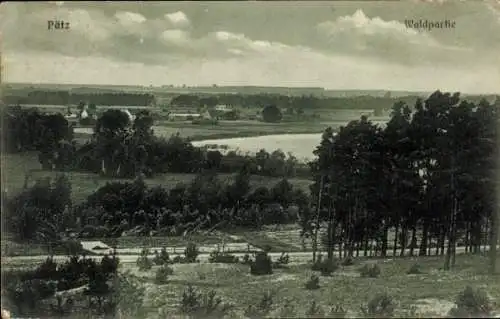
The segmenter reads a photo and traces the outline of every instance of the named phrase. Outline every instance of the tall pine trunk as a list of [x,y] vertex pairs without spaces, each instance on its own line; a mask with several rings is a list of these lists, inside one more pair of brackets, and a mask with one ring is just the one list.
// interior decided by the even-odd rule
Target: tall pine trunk
[[382,239],[382,245],[381,249],[382,249],[381,253],[381,257],[385,257],[387,256],[388,244],[388,233],[389,227],[385,225],[384,224]]
[[405,251],[407,244],[408,229],[407,225],[403,225],[401,243],[400,257],[402,257],[405,255]]
[[395,229],[393,244],[393,257],[396,257],[398,241],[399,229],[399,224],[396,224]]
[[416,227],[413,227],[412,230],[412,235],[410,245],[410,256],[412,256],[414,255],[414,251],[416,244]]
[[424,218],[422,234],[422,237],[419,250],[419,256],[425,256],[427,253],[427,249],[429,237],[429,222],[427,218]]
[[495,203],[496,206],[493,209],[492,214],[491,233],[489,247],[490,245],[489,252],[489,270],[490,274],[495,274],[497,271],[496,267],[497,263],[497,248],[498,240],[499,222],[499,217],[498,215],[499,211],[498,207],[498,203]]
[[320,186],[318,195],[318,199],[316,211],[316,218],[314,228],[315,226],[313,237],[312,247],[313,249],[313,264],[316,260],[317,249],[318,243],[318,236],[320,220],[321,203],[323,187],[324,180],[324,176],[322,173],[320,181]]

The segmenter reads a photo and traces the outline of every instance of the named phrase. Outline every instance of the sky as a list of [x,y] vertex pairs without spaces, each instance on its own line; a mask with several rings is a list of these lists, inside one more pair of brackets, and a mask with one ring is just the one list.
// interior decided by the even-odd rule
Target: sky
[[[92,2],[5,2],[0,5],[0,21],[3,82],[136,85],[184,85],[192,86],[217,85],[308,86],[338,89],[433,91],[437,89],[467,93],[499,93],[500,86],[500,0],[483,1],[437,0],[402,0],[397,1],[263,2]],[[426,30],[418,30],[406,27],[404,20],[455,21],[455,28]],[[48,20],[61,20],[70,23],[67,30],[48,30]]]

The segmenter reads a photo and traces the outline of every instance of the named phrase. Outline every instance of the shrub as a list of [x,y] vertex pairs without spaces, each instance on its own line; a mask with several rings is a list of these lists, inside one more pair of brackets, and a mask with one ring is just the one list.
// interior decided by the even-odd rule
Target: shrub
[[274,294],[271,292],[266,292],[262,297],[258,305],[254,306],[255,305],[251,305],[245,310],[244,314],[247,318],[254,319],[259,319],[263,318],[267,316],[271,310],[274,302]]
[[295,317],[296,315],[296,310],[293,304],[290,300],[285,300],[284,304],[280,308],[278,312],[278,317],[281,318],[288,318]]
[[50,256],[41,264],[36,268],[35,273],[35,278],[44,279],[53,279],[57,278],[58,273],[57,268],[57,263],[55,262],[54,261],[52,256]]
[[248,253],[247,253],[243,256],[242,261],[242,263],[245,264],[249,265],[251,262],[251,261],[250,257]]
[[380,267],[376,264],[365,264],[364,266],[359,269],[359,270],[361,277],[377,278],[380,275],[381,271]]
[[196,262],[196,258],[198,257],[199,253],[199,251],[195,243],[189,242],[184,252],[185,258],[187,263],[192,263]]
[[343,266],[350,266],[355,264],[354,259],[351,257],[349,256],[343,260],[342,263]]
[[288,253],[282,252],[282,253],[276,262],[273,263],[273,266],[276,268],[284,268],[289,262],[289,257]]
[[314,271],[320,271],[322,275],[326,276],[330,275],[334,272],[339,268],[339,263],[338,259],[335,258],[323,260],[321,255],[319,255],[318,258],[313,264],[311,268]]
[[155,283],[159,285],[164,284],[166,284],[168,281],[168,277],[172,275],[173,275],[173,269],[170,267],[166,265],[163,265],[157,270],[155,278]]
[[159,252],[155,251],[155,256],[153,260],[153,262],[157,265],[163,265],[167,264],[171,262],[170,257],[165,247],[164,246],[159,254],[157,253]]
[[210,263],[237,263],[239,262],[239,258],[227,252],[214,251],[210,253],[209,260]]
[[181,312],[188,315],[193,318],[222,318],[229,311],[232,306],[224,303],[220,297],[216,296],[216,292],[212,290],[205,294],[199,293],[189,284],[187,288],[183,293],[181,299],[180,307]]
[[105,274],[110,275],[114,274],[117,271],[119,263],[119,259],[114,253],[112,257],[106,254],[102,259],[100,265],[101,269]]
[[45,299],[49,297],[51,297],[55,294],[57,286],[57,282],[53,280],[47,280],[35,279],[30,281],[29,281],[32,287],[37,295],[40,299]]
[[324,312],[320,305],[319,306],[315,300],[313,300],[310,305],[310,306],[306,311],[305,313],[306,317],[316,318],[320,318],[324,316]]
[[137,258],[136,264],[140,271],[146,271],[151,269],[152,267],[152,261],[146,256],[148,255],[143,255]]
[[258,252],[255,257],[255,261],[250,262],[250,273],[253,275],[266,275],[271,274],[273,273],[272,268],[272,263],[271,259],[266,252]]
[[185,263],[185,258],[181,256],[176,256],[172,259],[172,263]]
[[482,289],[474,289],[468,285],[457,297],[455,303],[455,307],[451,309],[449,314],[453,317],[469,318],[480,317],[491,317],[492,308],[492,303],[490,300],[486,291]]
[[347,316],[347,310],[341,306],[340,305],[336,305],[332,307],[331,306],[328,316],[328,318],[346,318]]
[[414,264],[413,264],[407,272],[407,274],[422,274],[423,272],[420,265],[416,263]]
[[197,274],[198,279],[201,280],[206,280],[206,274],[200,271],[198,271]]
[[386,293],[384,293],[376,296],[368,302],[367,308],[362,308],[362,311],[366,316],[376,318],[386,318],[393,317],[396,305],[392,297]]
[[320,288],[319,281],[319,277],[315,275],[312,275],[308,281],[306,282],[305,287],[306,289],[311,290],[319,289]]

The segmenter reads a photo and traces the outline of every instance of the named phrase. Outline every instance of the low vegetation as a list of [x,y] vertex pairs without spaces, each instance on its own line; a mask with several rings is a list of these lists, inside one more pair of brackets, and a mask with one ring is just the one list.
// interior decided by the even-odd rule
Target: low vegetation
[[339,269],[340,264],[338,260],[339,259],[333,258],[328,259],[328,258],[324,259],[322,255],[319,255],[317,259],[310,268],[314,271],[318,271],[324,276],[328,276],[335,272],[335,271]]
[[364,264],[359,270],[360,276],[363,277],[371,278],[375,278],[379,277],[381,273],[381,269],[379,265],[377,264]]
[[388,293],[384,293],[376,296],[370,300],[365,308],[362,308],[362,313],[369,318],[389,318],[393,317],[397,305],[396,304],[393,297],[387,294]]
[[257,252],[255,255],[255,259],[254,261],[250,261],[250,273],[253,275],[268,275],[273,273],[272,264],[271,258],[270,258],[266,252]]
[[217,250],[210,253],[209,260],[210,263],[237,263],[239,262],[239,258],[227,252],[221,252]]
[[310,279],[306,282],[305,287],[308,290],[315,290],[320,288],[319,281],[319,277],[315,275],[311,275]]
[[161,267],[157,269],[155,279],[155,284],[161,285],[164,284],[168,283],[169,276],[173,275],[174,271],[173,270],[170,266],[164,265],[161,266]]
[[475,289],[468,285],[457,297],[455,303],[455,307],[450,310],[450,316],[457,318],[488,318],[492,316],[493,306],[492,301],[484,289]]

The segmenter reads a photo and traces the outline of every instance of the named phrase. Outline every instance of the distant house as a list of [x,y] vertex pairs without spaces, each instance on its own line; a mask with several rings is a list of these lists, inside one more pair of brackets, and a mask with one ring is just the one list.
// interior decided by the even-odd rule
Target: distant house
[[232,111],[232,107],[229,106],[224,104],[218,104],[220,105],[216,105],[214,109],[216,110],[214,111],[223,112],[227,112]]
[[83,119],[89,118],[87,117],[89,116],[87,110],[85,109],[84,108],[80,114],[80,118]]

